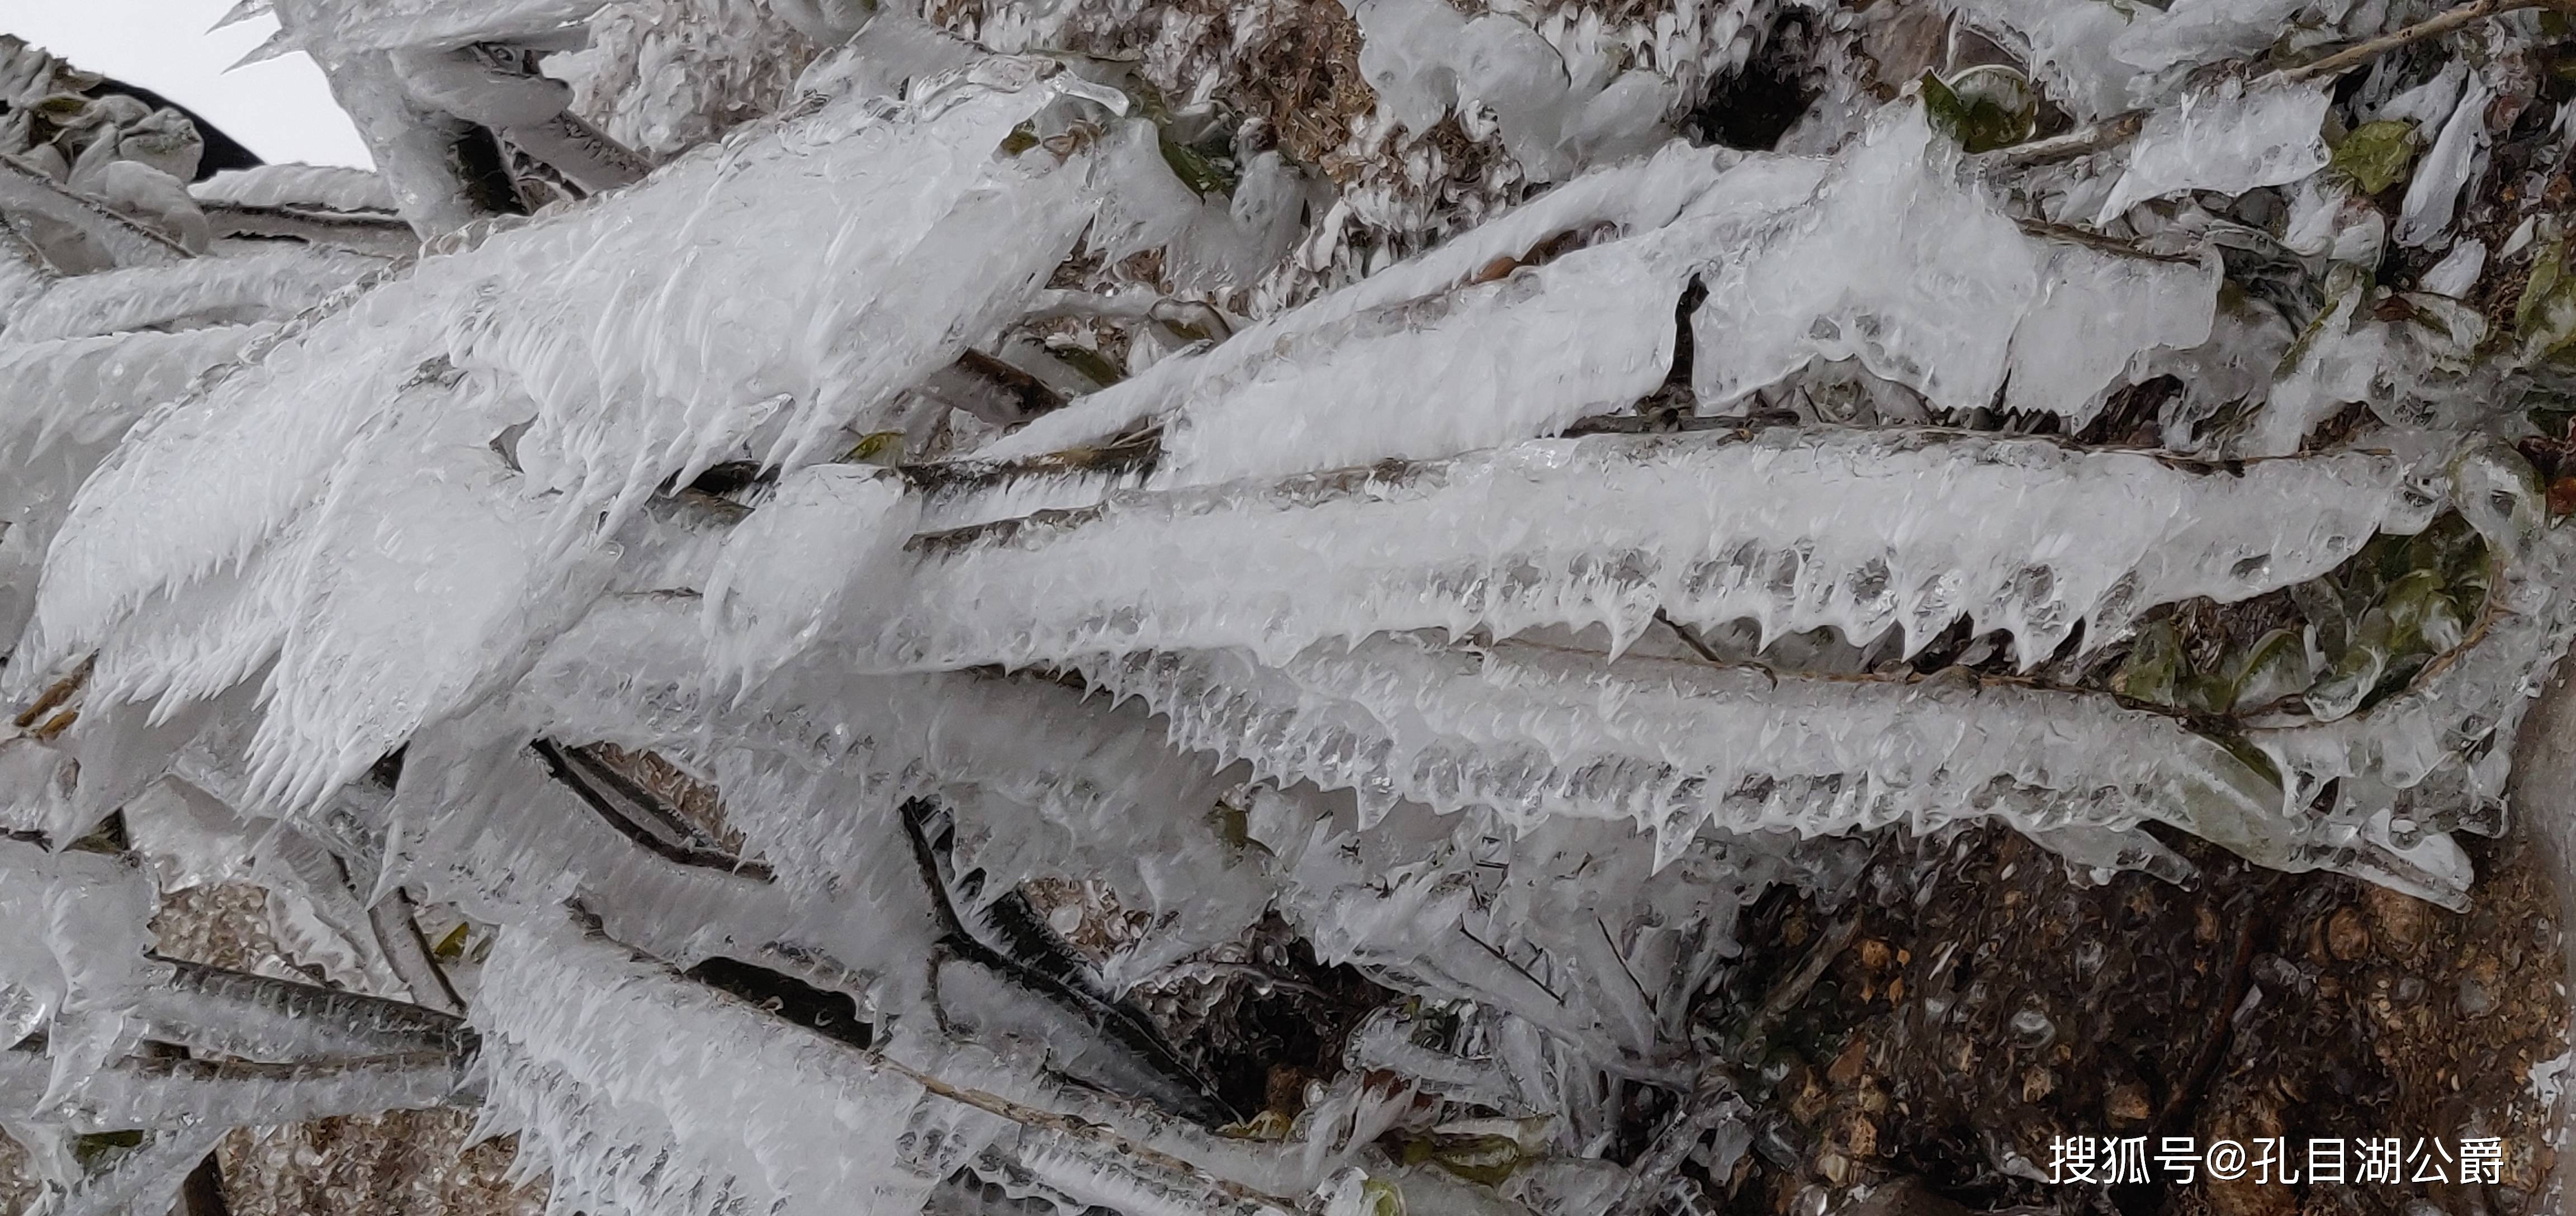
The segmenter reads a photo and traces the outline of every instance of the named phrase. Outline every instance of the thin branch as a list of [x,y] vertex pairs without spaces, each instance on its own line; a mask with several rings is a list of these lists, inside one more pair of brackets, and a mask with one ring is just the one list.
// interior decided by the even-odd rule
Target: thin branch
[[685,822],[636,784],[581,751],[541,739],[529,744],[554,780],[573,791],[598,817],[641,847],[675,864],[730,872],[764,884],[773,880],[772,871],[765,865],[690,843]]
[[2274,72],[2269,75],[2287,82],[2303,82],[2337,75],[2367,62],[2384,53],[2424,39],[2445,35],[2487,18],[2525,9],[2552,6],[2551,0],[2474,0],[2413,25],[2354,45],[2309,64]]
[[95,659],[94,653],[69,673],[46,688],[35,701],[13,719],[13,725],[22,730],[29,729],[54,710],[65,703],[82,688],[93,671]]
[[397,887],[368,911],[370,926],[387,963],[420,1005],[449,1014],[462,1014],[466,1006],[437,961],[417,922],[414,907],[406,894]]
[[191,255],[184,247],[84,194],[58,184],[49,177],[8,158],[0,156],[0,212],[18,212],[41,216],[80,231],[120,266],[159,265],[188,259]]
[[1992,163],[2011,168],[2022,168],[2072,159],[2119,145],[2138,135],[2146,116],[2144,111],[2129,111],[2050,137],[2010,146],[1981,155]]

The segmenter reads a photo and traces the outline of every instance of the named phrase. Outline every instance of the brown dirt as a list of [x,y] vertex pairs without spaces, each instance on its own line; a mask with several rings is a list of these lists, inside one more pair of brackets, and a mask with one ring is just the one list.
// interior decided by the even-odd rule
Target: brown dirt
[[[2551,1164],[2549,1114],[2527,1084],[2532,1066],[2560,1053],[2567,1018],[2554,895],[2519,839],[2466,842],[2482,873],[2472,910],[2460,915],[2341,876],[2263,873],[2191,841],[2178,847],[2203,870],[2195,891],[2128,873],[2099,888],[2072,884],[2054,858],[2008,830],[1976,827],[1936,843],[1886,850],[1858,899],[1861,924],[1767,1061],[1780,1120],[1770,1148],[1737,1176],[1730,1212],[1772,1212],[1907,1175],[1974,1209],[2023,1204],[2136,1215],[2311,1216],[2405,1212],[2422,1200],[2453,1216],[2532,1213]],[[2287,1138],[2302,1168],[2308,1137],[2401,1136],[2407,1142],[2498,1135],[2505,1145],[2501,1184],[2257,1184],[2251,1181],[2115,1188],[2052,1185],[2000,1171],[2007,1150],[2045,1176],[2054,1137],[2072,1135],[2196,1139]],[[1749,930],[1778,972],[1794,966],[1833,914],[1785,900],[1767,907]],[[1905,872],[1928,857],[1934,876],[1918,883]]]

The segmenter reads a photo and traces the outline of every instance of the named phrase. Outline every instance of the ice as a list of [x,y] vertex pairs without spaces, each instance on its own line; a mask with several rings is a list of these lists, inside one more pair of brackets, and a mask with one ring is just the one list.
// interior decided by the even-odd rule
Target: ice
[[[213,326],[173,333],[140,332],[0,345],[0,377],[12,387],[5,414],[0,414],[0,456],[23,475],[32,474],[37,455],[61,445],[93,446],[115,440],[150,406],[178,397],[201,374],[234,358],[275,330],[271,325]],[[13,500],[26,496],[22,488],[6,495]]]
[[900,834],[894,811],[906,798],[933,797],[952,805],[972,844],[961,842],[962,864],[987,870],[987,900],[1032,877],[1097,878],[1158,917],[1154,931],[1114,964],[1112,988],[1190,949],[1222,940],[1259,914],[1259,886],[1236,881],[1235,862],[1206,824],[1230,785],[1206,766],[1170,752],[1156,724],[1047,681],[952,673],[900,677],[786,672],[739,710],[706,667],[692,612],[682,603],[638,597],[605,605],[551,648],[520,688],[511,714],[566,739],[603,740],[695,758],[717,777],[750,853],[774,861],[781,881],[809,890],[858,882],[872,890],[913,891],[919,881],[909,858],[889,855],[884,843]]
[[2465,300],[2475,287],[2487,261],[2487,250],[2484,241],[2472,238],[2456,245],[2449,254],[2421,277],[2420,284],[2423,290]]
[[[408,460],[425,416],[461,445],[480,445],[515,426],[519,476],[480,473],[550,512],[540,550],[616,525],[663,482],[734,454],[802,463],[912,380],[948,363],[970,335],[994,325],[1068,247],[1082,219],[1072,181],[992,156],[1003,135],[1049,98],[1044,66],[996,60],[911,107],[833,104],[688,158],[645,187],[488,238],[472,249],[432,259],[336,310],[307,318],[255,363],[156,413],[93,480],[52,551],[30,657],[73,652],[121,631],[137,638],[137,666],[170,669],[161,638],[229,614],[234,623],[209,635],[228,657],[217,675],[246,676],[270,645],[256,635],[323,606],[271,567],[339,540],[326,500],[336,483],[360,494],[358,471]],[[304,626],[322,644],[333,629],[389,627],[328,614]],[[129,682],[206,695],[223,684],[156,677]],[[808,223],[815,248],[774,239],[786,223]],[[995,243],[977,235],[998,222],[1029,238]],[[805,220],[784,220],[777,207],[804,198]],[[504,560],[447,544],[460,560]],[[149,600],[151,623],[126,620]],[[353,753],[332,746],[330,769]],[[423,715],[454,706],[424,700]]]
[[[894,475],[862,466],[826,465],[802,470],[783,481],[774,495],[725,541],[705,589],[707,633],[724,643],[714,662],[743,683],[755,683],[808,646],[849,597],[871,600],[873,589],[848,578],[848,569],[885,570],[910,534],[919,510]],[[849,554],[846,541],[854,535],[874,541],[874,550]]]
[[0,985],[32,997],[47,1024],[51,1065],[50,1080],[37,1083],[29,1101],[59,1097],[69,1085],[124,1050],[135,1034],[127,1014],[141,997],[149,978],[144,956],[155,895],[136,869],[98,853],[53,853],[13,839],[0,839],[0,922],[13,928],[0,938]]
[[2473,179],[2484,162],[2489,138],[2485,128],[2487,111],[2497,92],[2481,75],[2469,81],[2456,109],[2452,111],[2415,170],[2404,197],[2395,234],[2400,244],[2411,248],[2435,245],[2449,229],[2463,188]]
[[[1533,442],[1447,461],[1319,474],[1287,482],[1117,494],[1099,508],[924,537],[893,615],[855,614],[841,629],[868,663],[904,667],[1021,664],[1135,649],[1244,647],[1280,659],[1320,639],[1427,627],[1512,634],[1545,625],[1605,626],[1616,644],[1637,638],[1659,609],[1684,622],[1758,621],[1765,640],[1830,625],[1858,644],[1899,628],[1910,651],[1959,618],[2010,633],[2025,665],[2044,659],[2079,626],[2098,645],[2148,607],[2202,594],[2230,602],[2328,571],[2378,531],[2420,529],[2431,504],[2398,458],[2355,452],[2249,466],[2241,474],[2193,471],[2141,454],[1943,432],[1771,431],[1750,438],[1605,436]],[[844,577],[881,583],[883,571],[860,567]]]
[[458,725],[425,732],[406,755],[406,779],[393,805],[394,841],[388,848],[386,885],[414,885],[488,923],[516,924],[545,919],[567,898],[577,898],[621,940],[687,966],[713,954],[758,959],[782,943],[846,969],[892,979],[898,990],[920,978],[896,965],[927,951],[932,931],[917,888],[841,891],[822,898],[771,881],[758,873],[670,860],[636,843],[554,779],[524,744]]
[[[2473,449],[2461,457],[2462,508],[2506,557],[2480,632],[2432,664],[2411,687],[2366,710],[2333,720],[2258,726],[2246,738],[2292,778],[2293,798],[2308,799],[2332,783],[2338,791],[2330,809],[2357,849],[2367,851],[2367,823],[2399,813],[2432,841],[2460,820],[2502,803],[2509,757],[2503,742],[2513,737],[2554,656],[2576,635],[2576,602],[2559,587],[2576,554],[2566,535],[2546,528],[2543,502],[2517,456]],[[2412,873],[2403,868],[2369,877],[2451,906],[2465,906],[2468,876],[2464,860],[2452,875]]]
[[2106,384],[2076,382],[2161,344],[2195,345],[2206,332],[2212,277],[2198,266],[2062,252],[2058,245],[2026,236],[1983,192],[1955,180],[1955,158],[1915,109],[1881,116],[1827,174],[1810,201],[1762,217],[1739,209],[1695,208],[1703,229],[1691,239],[1708,297],[1691,319],[1695,355],[1692,382],[1703,412],[1713,413],[1817,360],[1857,358],[1872,374],[1914,388],[1940,409],[1967,410],[1991,405],[2018,363],[2011,358],[2017,333],[2028,319],[2038,341],[2063,335],[2065,322],[2050,317],[2052,297],[2078,291],[2146,323],[2135,332],[2094,329],[2083,346],[2056,350],[2035,370],[2054,391],[2034,388],[2014,401],[2085,420]]
[[[1551,238],[1604,226],[1632,234],[1665,227],[1715,180],[1721,156],[1676,143],[1647,158],[1595,171],[1558,187],[1446,245],[1253,326],[1202,356],[1175,356],[1126,381],[1039,419],[978,451],[985,460],[1012,461],[1105,441],[1146,422],[1219,404],[1221,389],[1257,378],[1286,380],[1295,368],[1270,353],[1285,343],[1293,349],[1326,349],[1305,335],[1359,328],[1370,318],[1404,318],[1407,309],[1440,310],[1437,300],[1500,259],[1518,260]],[[1386,413],[1375,394],[1357,402],[1318,395],[1297,405],[1302,415],[1344,410],[1384,426]],[[1801,191],[1794,168],[1788,181],[1772,188],[1749,179],[1729,195],[1730,205],[1743,205],[1768,193]],[[1524,436],[1483,426],[1470,410],[1458,425],[1477,428],[1452,451]],[[1470,286],[1468,298],[1500,312],[1502,290]],[[1312,467],[1291,447],[1287,458],[1271,462],[1279,473]],[[1410,370],[1402,360],[1375,365],[1378,374],[1405,374]],[[1310,437],[1328,429],[1308,421],[1297,433]],[[1544,315],[1549,305],[1524,303],[1522,310]],[[1261,415],[1243,414],[1245,423],[1271,423]],[[1498,349],[1481,357],[1507,360],[1510,352]]]
[[609,942],[584,938],[568,927],[532,926],[506,932],[485,969],[484,999],[474,1013],[492,1075],[484,1125],[520,1133],[524,1167],[551,1168],[555,1204],[631,1212],[714,1213],[738,1204],[777,1213],[917,1210],[935,1184],[980,1152],[1004,1129],[1000,1120],[956,1108],[923,1112],[925,1103],[946,1105],[901,1071],[681,979]]
[[[2004,401],[2008,409],[2064,414],[2073,426],[2092,420],[2110,391],[2142,376],[2129,374],[2163,357],[2201,347],[2215,332],[2211,299],[2217,294],[2219,269],[2125,255],[2069,242],[2051,246],[2033,299],[2012,337]],[[2105,332],[2118,335],[2117,340],[2103,341]]]
[[377,51],[416,46],[445,47],[477,42],[507,43],[559,34],[603,7],[603,0],[286,0],[275,7],[286,34],[305,47],[324,46],[335,52]]
[[[1756,156],[1716,174],[1676,148],[1640,165],[1583,178],[1462,242],[1268,321],[1199,356],[1178,356],[982,449],[979,457],[1007,462],[1162,422],[1162,458],[1151,484],[1167,487],[1452,454],[1559,431],[1587,415],[1618,413],[1659,386],[1670,369],[1682,288],[1696,278],[1707,297],[1690,316],[1699,411],[1717,414],[1816,361],[1857,357],[1874,374],[1918,390],[1945,410],[1987,407],[2010,382],[2007,404],[2087,421],[2133,362],[2155,351],[2199,346],[2210,334],[2215,268],[2182,259],[2140,257],[2028,236],[1978,188],[1961,184],[1917,111],[1885,118],[1838,160]],[[1593,185],[1652,180],[1676,200],[1618,218],[1632,233],[1491,279],[1463,252],[1516,259],[1528,248],[1501,240],[1506,224],[1534,237],[1593,208]]]
[[[1549,1069],[1534,1065],[1539,1046],[1515,1037],[1542,1028],[1569,1053],[1594,1062],[1641,1066],[1679,1036],[1693,992],[1730,951],[1735,916],[1766,886],[1801,872],[1784,857],[1795,837],[1702,835],[1671,854],[1623,821],[1562,817],[1528,820],[1515,827],[1475,810],[1438,820],[1418,806],[1393,807],[1370,827],[1366,800],[1356,816],[1327,799],[1295,797],[1256,785],[1248,815],[1252,835],[1276,860],[1278,911],[1314,943],[1320,958],[1357,963],[1379,973],[1402,976],[1407,988],[1505,1010],[1496,1048],[1525,1108],[1573,1111],[1582,1102],[1547,1093]],[[1705,924],[1709,934],[1696,941],[1676,941],[1666,927]],[[1656,977],[1651,994],[1639,994],[1639,975]]]
[[1889,682],[1821,679],[1636,657],[1617,663],[1514,644],[1479,653],[1394,639],[1303,654],[1274,672],[1227,653],[1147,657],[1087,667],[1095,679],[1171,714],[1175,744],[1249,761],[1264,778],[1354,790],[1365,801],[1414,800],[1441,810],[1482,809],[1518,820],[1551,815],[1622,819],[1659,836],[1659,855],[1672,856],[1705,827],[1738,833],[1783,829],[1806,835],[1843,834],[1900,823],[1921,834],[1964,816],[1994,816],[2030,829],[2165,822],[2276,868],[2309,869],[2320,861],[2272,782],[2176,717],[2131,709],[2099,696],[1967,681]]
[[461,1021],[405,1002],[182,962],[168,965],[165,980],[138,1003],[137,1014],[151,1037],[245,1059],[286,1062],[461,1051],[466,1043]]
[[285,163],[222,171],[190,187],[191,193],[202,202],[266,208],[294,207],[346,212],[393,212],[397,204],[382,178],[371,171],[337,166]]
[[1524,20],[1497,12],[1469,18],[1437,0],[1357,0],[1349,5],[1361,32],[1360,69],[1396,122],[1419,136],[1451,110],[1460,112],[1472,138],[1483,135],[1472,124],[1489,120],[1502,145],[1534,182],[1561,181],[1586,164],[1642,151],[1660,139],[1659,120],[1674,101],[1668,81],[1638,70],[1609,81],[1576,79],[1567,60]]
[[2301,9],[2305,0],[2180,0],[2160,13],[2152,9],[2135,10],[2129,28],[2110,41],[2110,51],[2115,59],[2153,74],[2262,51],[2281,38],[2289,19]]
[[160,265],[182,260],[188,253],[168,239],[82,195],[68,191],[40,173],[0,157],[0,206],[11,214],[43,221],[66,235],[57,239],[36,238],[35,242],[56,264],[79,263],[83,252],[102,259],[105,265]]
[[607,561],[589,554],[549,561],[546,524],[552,506],[507,468],[472,421],[422,412],[398,417],[368,445],[372,458],[353,461],[338,474],[304,546],[277,557],[295,571],[264,717],[251,756],[260,799],[307,805],[353,777],[430,721],[491,694],[533,659],[536,646],[571,622],[607,582]]
[[197,1127],[226,1128],[296,1122],[401,1109],[425,1109],[457,1101],[469,1083],[467,1061],[439,1051],[307,1064],[283,1064],[130,1057],[108,1066],[82,1070],[57,1104],[42,1100],[46,1056],[29,1052],[0,1052],[0,1118],[40,1118],[63,1123],[84,1134],[130,1129],[179,1130]]
[[2139,203],[2181,191],[2204,190],[2234,195],[2259,187],[2288,184],[2324,168],[2328,156],[2320,131],[2331,99],[2322,88],[2230,83],[2212,90],[2187,94],[2175,105],[2151,113],[2131,146],[2127,166],[2094,222],[2105,226]]
[[1441,456],[1506,438],[1553,433],[1583,416],[1622,410],[1663,383],[1672,357],[1674,302],[1682,288],[1682,268],[1630,243],[1577,251],[1553,262],[1436,297],[1362,314],[1258,348],[1249,362],[1194,386],[1197,408],[1184,408],[1165,432],[1162,484],[1208,484],[1244,476],[1361,464],[1374,459]]
[[2131,107],[2130,85],[2139,72],[2113,55],[2113,46],[2125,43],[2151,54],[2161,41],[2142,31],[2132,35],[2134,10],[2108,3],[2065,3],[2060,0],[1949,0],[1943,5],[1966,27],[1991,36],[2029,66],[2032,77],[2044,85],[2047,97],[2080,121],[2101,120]]
[[10,317],[5,334],[12,343],[95,336],[133,330],[174,330],[282,319],[310,307],[383,265],[382,260],[318,248],[196,259],[174,264],[115,270],[65,279]]
[[2366,283],[2348,281],[2288,353],[2266,404],[2233,450],[2244,456],[2277,456],[2296,451],[2308,432],[2350,402],[2366,402],[2377,416],[2397,427],[2475,426],[2491,392],[2483,390],[2474,352],[2488,333],[2485,318],[2458,300],[2416,292],[2397,297],[2406,307],[2395,319],[2382,319],[2370,305],[2373,298]]
[[112,1158],[101,1171],[82,1178],[52,1211],[53,1216],[123,1216],[127,1213],[167,1211],[175,1203],[187,1174],[203,1161],[221,1138],[223,1128],[189,1128],[151,1134],[144,1143]]

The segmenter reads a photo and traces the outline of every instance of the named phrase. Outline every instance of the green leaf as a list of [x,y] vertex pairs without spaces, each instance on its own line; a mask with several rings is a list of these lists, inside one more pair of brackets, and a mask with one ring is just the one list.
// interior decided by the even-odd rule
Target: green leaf
[[1230,160],[1179,142],[1165,135],[1158,140],[1163,159],[1181,182],[1202,197],[1213,195],[1230,196],[1240,177]]
[[2037,94],[2021,74],[2005,66],[1988,64],[1967,69],[1945,82],[1928,71],[1920,80],[1928,116],[1934,126],[1972,153],[1984,152],[2022,142],[2031,136],[2037,117]]
[[1077,343],[1049,344],[1048,352],[1102,388],[1118,383],[1125,378],[1123,371],[1095,349]]
[[2320,720],[2331,721],[2347,716],[2363,704],[2388,670],[2395,646],[2392,616],[2384,607],[2373,607],[2361,615],[2349,644],[2335,656],[2323,677],[2304,694],[2311,713]]
[[1523,1148],[1512,1137],[1499,1135],[1455,1136],[1435,1134],[1431,1139],[1431,1160],[1452,1174],[1469,1181],[1497,1187],[1525,1162]]
[[2189,673],[2179,634],[2170,620],[2158,620],[2142,628],[2122,666],[2113,678],[2113,690],[2137,700],[2168,706],[2181,704],[2183,684]]
[[2532,269],[2514,313],[2515,328],[2525,358],[2536,361],[2558,355],[2576,341],[2576,275],[2571,275],[2566,265],[2567,246],[2563,236],[2547,240],[2534,251]]
[[2371,122],[2351,131],[2331,155],[2329,167],[2354,182],[2365,194],[2378,194],[2405,180],[2421,147],[2413,123],[2401,120]]
[[2312,680],[2303,632],[2284,627],[2269,631],[2250,646],[2235,665],[2235,673],[2230,681],[2229,710],[2258,708],[2308,688]]
[[904,435],[902,431],[880,431],[864,435],[846,455],[845,460],[852,463],[864,463],[891,466],[901,460]]
[[441,938],[432,949],[432,954],[437,958],[444,961],[452,961],[462,955],[469,935],[468,925],[460,922]]

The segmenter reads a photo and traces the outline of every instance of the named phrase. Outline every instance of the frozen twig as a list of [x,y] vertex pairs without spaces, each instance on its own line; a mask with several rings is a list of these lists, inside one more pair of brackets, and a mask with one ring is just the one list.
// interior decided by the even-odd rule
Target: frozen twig
[[2552,0],[2474,0],[2420,22],[2357,44],[2313,62],[2272,73],[2271,77],[2288,82],[2301,82],[2331,77],[2367,62],[2384,53],[2424,39],[2445,35],[2487,18],[2525,9],[2552,6]]

